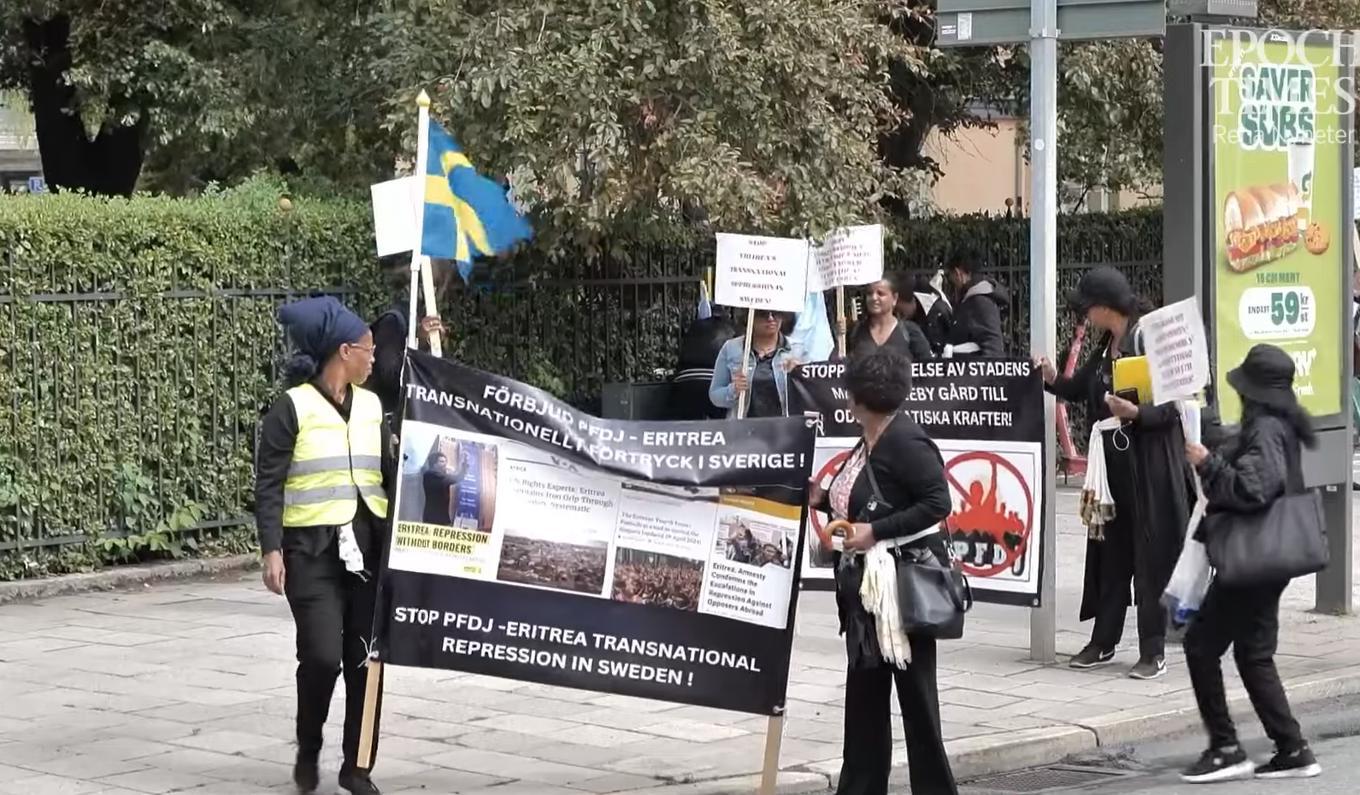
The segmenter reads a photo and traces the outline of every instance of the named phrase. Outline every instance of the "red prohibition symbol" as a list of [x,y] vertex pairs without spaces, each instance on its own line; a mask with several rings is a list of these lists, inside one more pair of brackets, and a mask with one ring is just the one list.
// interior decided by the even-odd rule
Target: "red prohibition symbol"
[[[966,575],[980,577],[991,577],[1009,570],[1016,576],[1022,576],[1028,559],[1027,552],[1034,521],[1034,499],[1028,484],[1017,467],[1000,454],[982,451],[959,454],[945,464],[946,479],[959,498],[954,500],[957,507],[946,520],[946,527]],[[1023,509],[1005,503],[1000,496],[1002,480],[1014,480],[1024,498]],[[990,478],[971,477],[967,484],[960,482],[961,469],[976,469],[973,462],[981,462],[990,472]]]

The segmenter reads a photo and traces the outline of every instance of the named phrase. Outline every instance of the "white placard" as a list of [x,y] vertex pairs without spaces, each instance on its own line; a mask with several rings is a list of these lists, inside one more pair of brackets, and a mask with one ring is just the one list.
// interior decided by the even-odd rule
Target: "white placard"
[[1191,298],[1167,306],[1144,316],[1140,323],[1142,345],[1148,360],[1153,401],[1158,406],[1172,401],[1193,399],[1208,383],[1210,376],[1205,328],[1196,299]]
[[814,250],[814,266],[809,269],[808,292],[818,292],[842,286],[854,286],[870,284],[881,279],[883,275],[883,238],[881,224],[848,227],[837,230],[828,236],[824,244]]
[[718,233],[716,237],[716,262],[715,303],[722,305],[796,313],[804,308],[807,291],[807,273],[812,250],[807,240]]
[[375,184],[371,186],[376,247],[379,257],[411,251],[416,247],[417,212],[421,209],[420,181],[413,176]]

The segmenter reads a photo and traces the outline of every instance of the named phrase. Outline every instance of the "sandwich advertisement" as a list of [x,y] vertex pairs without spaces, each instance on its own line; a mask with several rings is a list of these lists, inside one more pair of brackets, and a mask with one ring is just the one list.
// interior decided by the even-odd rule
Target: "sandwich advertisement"
[[1239,364],[1254,344],[1271,343],[1288,352],[1296,363],[1295,388],[1302,403],[1314,416],[1334,415],[1341,410],[1341,330],[1349,297],[1342,288],[1345,242],[1352,232],[1343,215],[1343,147],[1350,146],[1351,81],[1329,39],[1281,33],[1246,38],[1224,37],[1213,42],[1211,92],[1211,136],[1213,201],[1211,245],[1216,390],[1223,422],[1235,423],[1242,413],[1238,396],[1225,380],[1228,371]]

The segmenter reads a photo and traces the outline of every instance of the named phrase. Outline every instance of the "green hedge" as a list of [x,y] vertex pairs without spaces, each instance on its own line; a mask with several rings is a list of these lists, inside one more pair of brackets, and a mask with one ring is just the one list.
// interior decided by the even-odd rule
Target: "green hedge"
[[[254,539],[249,520],[253,438],[260,411],[277,395],[277,369],[285,350],[273,316],[281,301],[319,292],[335,294],[368,316],[394,298],[381,284],[373,253],[369,207],[361,201],[296,199],[288,212],[279,207],[280,183],[258,179],[237,190],[189,200],[146,198],[104,200],[72,196],[0,197],[0,513],[0,580],[80,570],[128,560],[250,549]],[[472,288],[454,287],[441,304],[454,335],[447,352],[471,364],[539,384],[590,410],[597,410],[603,383],[651,378],[674,362],[680,332],[693,315],[700,272],[712,263],[711,245],[694,250],[640,250],[617,244],[604,253],[543,260],[531,250],[478,272]],[[975,245],[1013,296],[1009,329],[1018,352],[1027,345],[1028,221],[969,217],[896,223],[889,231],[888,266],[896,270],[931,270],[959,244]],[[1065,290],[1093,263],[1116,262],[1155,300],[1160,283],[1160,215],[1154,211],[1060,219],[1060,282]]]
[[[0,198],[0,396],[0,536],[0,579],[83,569],[109,562],[189,553],[200,545],[242,550],[250,539],[240,524],[251,487],[251,449],[258,412],[272,398],[281,343],[274,319],[277,304],[290,295],[332,291],[365,312],[376,293],[368,209],[357,203],[297,200],[290,212],[279,208],[279,186],[263,183],[239,191],[192,200],[145,198],[103,200],[70,195]],[[221,529],[184,535],[180,530],[203,523]]]

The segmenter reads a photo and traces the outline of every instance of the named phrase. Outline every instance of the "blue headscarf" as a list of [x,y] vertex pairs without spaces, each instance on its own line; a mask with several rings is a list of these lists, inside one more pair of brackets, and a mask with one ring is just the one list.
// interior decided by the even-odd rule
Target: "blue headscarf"
[[301,383],[314,376],[322,364],[344,344],[358,342],[370,328],[363,320],[333,297],[325,296],[305,299],[280,307],[278,318],[298,352],[286,369],[289,383]]

